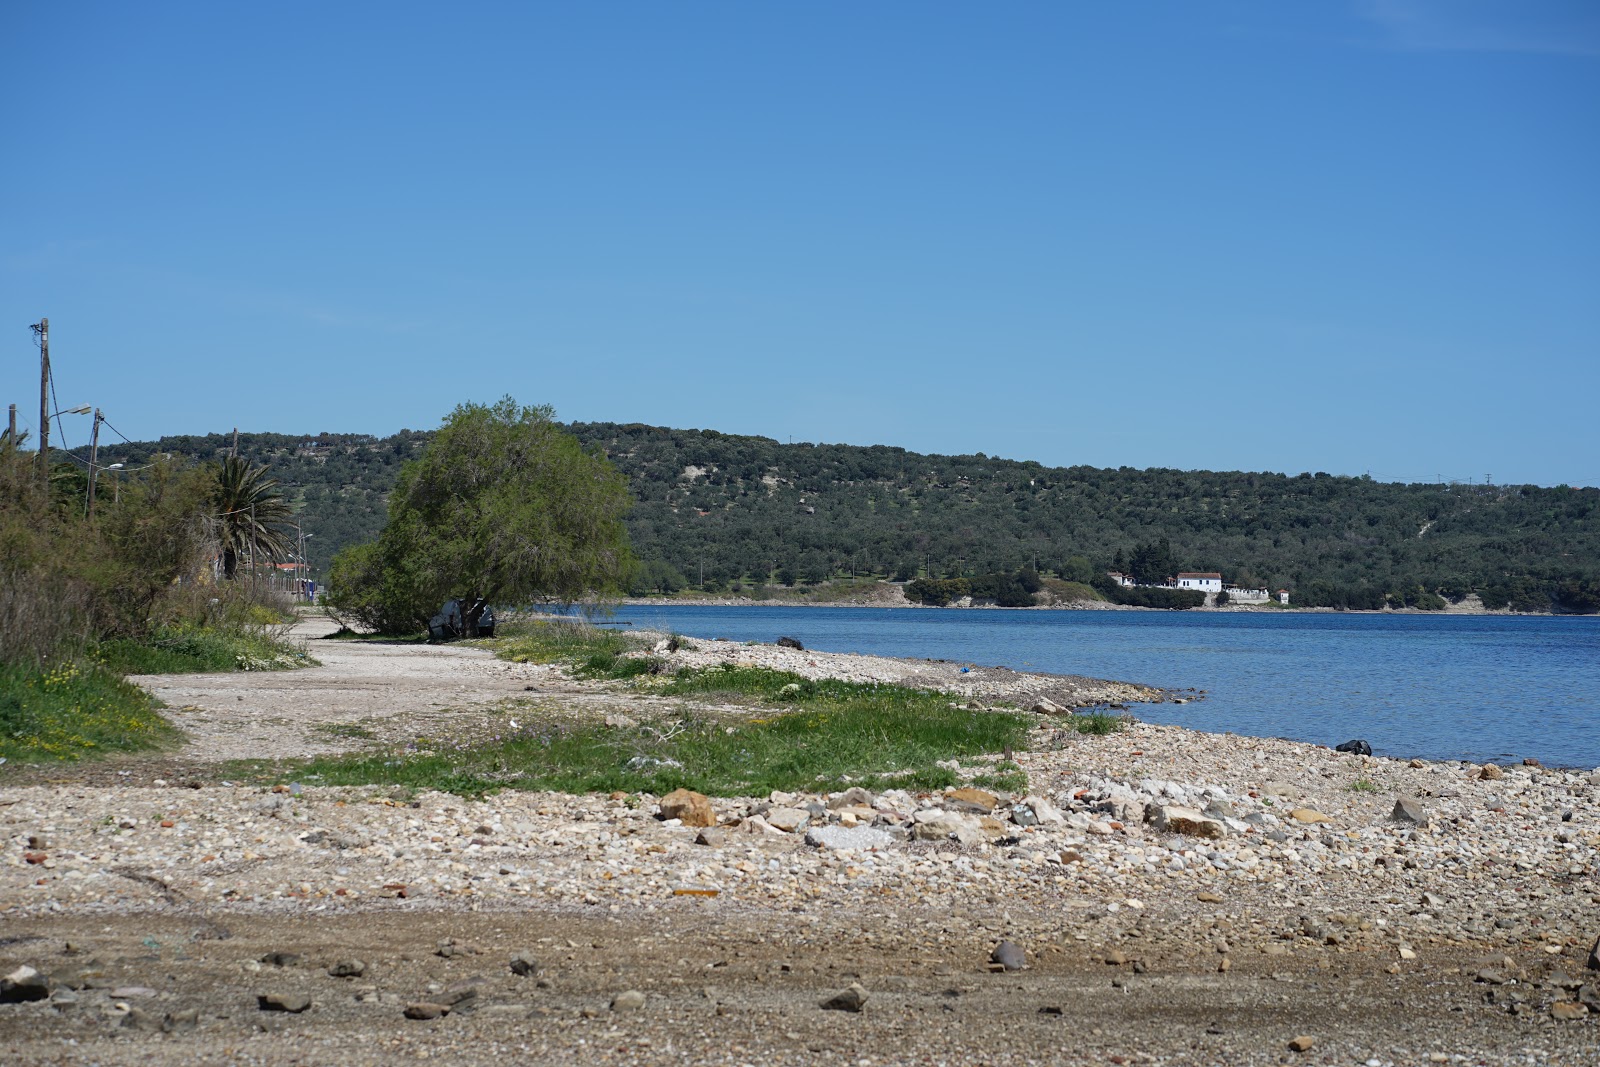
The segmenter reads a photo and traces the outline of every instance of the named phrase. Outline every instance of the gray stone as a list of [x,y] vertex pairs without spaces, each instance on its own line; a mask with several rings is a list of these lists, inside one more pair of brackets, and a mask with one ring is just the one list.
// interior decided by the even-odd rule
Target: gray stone
[[829,998],[821,1002],[821,1007],[826,1010],[832,1010],[852,1012],[861,1012],[870,994],[858,983],[851,983],[848,987]]
[[1600,937],[1597,938],[1590,950],[1586,962],[1586,968],[1593,970],[1600,970]]
[[265,954],[260,959],[261,963],[279,967],[291,967],[300,966],[304,961],[303,955],[295,953],[276,951]]
[[1007,940],[1003,940],[996,946],[991,955],[992,962],[1000,966],[1006,971],[1014,971],[1023,969],[1026,964],[1026,954],[1019,946]]
[[43,1000],[49,997],[51,988],[51,978],[24,964],[0,979],[0,1003],[16,1003]]
[[521,977],[537,976],[542,970],[541,965],[532,953],[519,952],[513,954],[510,958],[509,965],[512,973]]
[[359,977],[365,974],[367,967],[364,961],[353,959],[339,960],[328,968],[328,974],[333,977],[340,978],[350,978]]
[[636,990],[628,990],[614,996],[611,1002],[610,1007],[613,1012],[626,1012],[638,1010],[644,1007],[646,1002],[646,994]]
[[835,825],[813,827],[807,830],[805,840],[808,845],[838,850],[862,850],[892,845],[895,839],[890,833],[882,829],[860,826],[848,828]]
[[1049,826],[1061,825],[1065,822],[1065,818],[1059,810],[1046,798],[1031,794],[1023,799],[1022,804],[1031,810],[1038,824]]
[[114,999],[141,999],[152,998],[157,995],[157,991],[153,988],[141,986],[120,986],[112,988],[109,995]]
[[301,994],[264,994],[257,997],[259,1009],[263,1011],[294,1013],[301,1013],[305,1011],[312,1005],[311,997]]
[[1266,795],[1287,797],[1299,795],[1301,790],[1291,784],[1279,781],[1269,780],[1261,786],[1261,792]]
[[699,831],[695,839],[695,844],[716,848],[724,847],[725,842],[725,835],[720,829],[713,827],[705,827]]
[[1420,826],[1428,825],[1428,813],[1417,799],[1407,796],[1397,796],[1390,818],[1398,822],[1407,822]]
[[803,809],[791,807],[780,807],[769,810],[764,816],[768,824],[786,833],[792,833],[806,826],[810,820],[810,814]]
[[1205,809],[1205,815],[1220,820],[1236,817],[1236,811],[1232,801],[1222,798],[1211,798]]
[[833,809],[861,806],[870,808],[876,805],[877,799],[872,793],[860,787],[852,787],[844,791],[832,795],[828,798],[827,807]]
[[1011,821],[1020,827],[1025,827],[1037,825],[1038,821],[1036,814],[1030,806],[1023,804],[1011,806],[1009,813]]

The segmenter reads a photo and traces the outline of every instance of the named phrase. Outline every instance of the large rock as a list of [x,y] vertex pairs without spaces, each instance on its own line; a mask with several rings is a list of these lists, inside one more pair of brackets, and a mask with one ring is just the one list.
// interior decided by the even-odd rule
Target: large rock
[[844,808],[863,807],[870,809],[875,806],[877,799],[871,792],[860,787],[852,787],[844,791],[830,795],[827,801],[827,807],[835,810]]
[[312,1005],[311,997],[301,994],[263,994],[257,996],[258,1006],[261,1011],[292,1013],[296,1014],[304,1012]]
[[1484,780],[1498,780],[1504,778],[1504,770],[1496,764],[1488,763],[1481,767],[1478,777]]
[[705,795],[686,789],[680,788],[663,797],[660,802],[660,812],[663,819],[677,819],[687,826],[705,827],[715,825],[716,817],[710,801]]
[[1428,813],[1417,799],[1406,796],[1398,796],[1390,818],[1397,822],[1406,822],[1421,826],[1428,825]]
[[1064,824],[1065,818],[1059,809],[1049,800],[1043,796],[1031,795],[1023,799],[1022,804],[1031,809],[1039,825],[1048,826],[1055,826]]
[[1221,820],[1209,817],[1195,808],[1178,805],[1160,805],[1151,809],[1150,820],[1158,831],[1216,839],[1227,837],[1227,828]]
[[823,1001],[820,1006],[827,1010],[836,1010],[852,1012],[860,1012],[868,998],[868,992],[858,983],[851,983],[846,989]]
[[1298,807],[1291,810],[1288,814],[1293,821],[1303,824],[1327,823],[1331,821],[1327,816],[1314,809],[1303,807]]
[[817,826],[808,830],[804,839],[808,845],[838,850],[861,850],[886,847],[893,843],[894,838],[884,830],[861,826],[848,828],[840,826]]
[[991,961],[1006,971],[1014,971],[1023,969],[1026,964],[1026,954],[1020,947],[1008,940],[1002,940],[991,953]]
[[914,814],[913,835],[915,839],[940,841],[953,839],[961,844],[970,846],[985,843],[991,837],[977,816],[937,809],[925,809]]
[[766,822],[770,825],[787,833],[793,833],[805,827],[811,818],[810,813],[800,808],[787,807],[769,809],[764,815]]
[[945,794],[945,804],[956,811],[968,811],[981,814],[987,814],[993,811],[999,802],[997,795],[972,787],[964,787]]
[[0,1003],[18,1003],[45,999],[50,995],[51,979],[30,966],[22,965],[0,979]]
[[1590,951],[1586,963],[1586,968],[1593,970],[1600,970],[1600,937],[1597,938]]
[[645,1006],[647,998],[645,994],[636,990],[627,990],[616,995],[612,1000],[610,1006],[613,1012],[626,1012],[639,1010]]

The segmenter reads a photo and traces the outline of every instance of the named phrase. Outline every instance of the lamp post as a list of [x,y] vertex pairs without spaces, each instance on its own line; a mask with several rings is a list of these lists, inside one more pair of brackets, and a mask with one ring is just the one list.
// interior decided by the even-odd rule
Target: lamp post
[[109,465],[104,468],[105,470],[119,472],[114,480],[114,504],[120,503],[120,473],[126,465],[120,461]]

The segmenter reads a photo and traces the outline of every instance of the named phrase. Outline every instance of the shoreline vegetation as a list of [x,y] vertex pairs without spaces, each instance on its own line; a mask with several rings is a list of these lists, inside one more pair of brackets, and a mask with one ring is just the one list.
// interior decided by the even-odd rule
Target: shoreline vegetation
[[695,590],[621,597],[613,602],[626,606],[672,605],[730,607],[851,607],[906,608],[941,610],[1070,611],[1161,611],[1182,610],[1206,613],[1287,613],[1467,616],[1581,617],[1581,613],[1546,611],[1520,611],[1509,608],[1488,609],[1474,593],[1438,609],[1387,606],[1375,609],[1288,605],[1276,603],[1210,605],[1179,609],[1120,604],[1084,596],[1061,600],[1049,595],[1049,602],[1025,606],[1001,606],[991,601],[940,605],[919,603],[904,597],[900,582],[854,580],[838,583],[837,589],[827,582],[813,587],[768,588],[762,596],[727,594],[711,595]]

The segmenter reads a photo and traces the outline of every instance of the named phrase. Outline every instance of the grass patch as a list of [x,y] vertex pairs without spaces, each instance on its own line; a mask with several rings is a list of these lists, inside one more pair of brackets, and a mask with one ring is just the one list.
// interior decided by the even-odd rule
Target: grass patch
[[[959,784],[953,772],[935,763],[1022,748],[1032,719],[1023,713],[970,711],[953,705],[949,694],[894,686],[807,680],[783,671],[733,667],[679,672],[660,690],[670,695],[710,695],[788,705],[769,716],[749,719],[694,713],[654,719],[621,729],[557,722],[526,726],[511,736],[473,745],[421,740],[401,750],[316,759],[274,772],[317,776],[330,785],[384,784],[477,796],[501,788],[571,792],[640,791],[661,794],[683,786],[714,796],[763,795],[773,790],[826,790],[848,785],[934,789]],[[997,768],[991,780],[1001,789],[1023,788],[1026,780],[1011,764]]]
[[68,662],[44,669],[18,664],[0,664],[0,756],[8,762],[59,762],[112,753],[139,751],[161,747],[176,741],[179,733],[159,714],[157,701],[142,689],[102,667]]
[[363,726],[352,723],[323,723],[313,727],[315,732],[338,738],[355,739],[371,739],[375,736],[371,730]]
[[520,620],[504,624],[494,642],[497,657],[515,662],[541,664],[563,662],[584,666],[596,657],[609,656],[614,659],[624,653],[643,648],[646,639],[638,635],[595,627],[580,621]]
[[295,647],[264,629],[219,629],[191,626],[161,628],[143,639],[124,638],[101,642],[90,651],[92,659],[108,670],[123,674],[160,674],[291,669],[319,665],[304,649]]
[[1074,714],[1064,717],[1061,721],[1080,734],[1099,736],[1105,736],[1126,728],[1131,720],[1126,716],[1106,712],[1096,711],[1095,712]]
[[1360,793],[1376,793],[1381,791],[1381,787],[1369,779],[1361,778],[1352,782],[1348,787],[1349,791]]

